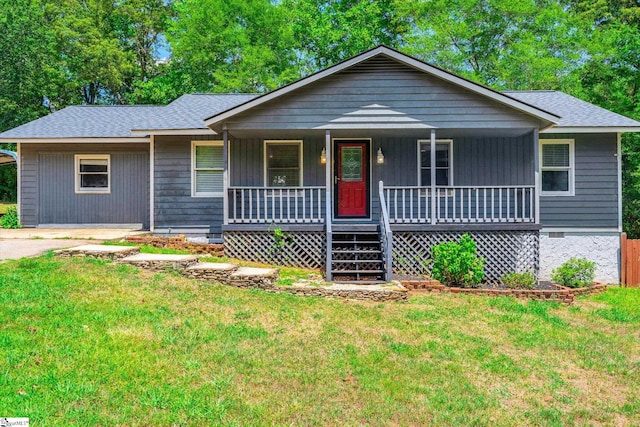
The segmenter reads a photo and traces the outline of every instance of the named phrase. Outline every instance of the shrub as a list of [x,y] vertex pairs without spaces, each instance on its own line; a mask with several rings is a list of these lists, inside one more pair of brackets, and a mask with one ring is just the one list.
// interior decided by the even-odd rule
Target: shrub
[[504,274],[501,278],[502,283],[509,289],[533,289],[537,281],[533,273],[529,272],[521,273],[514,272],[510,273]]
[[17,229],[21,227],[18,216],[17,208],[15,206],[11,206],[7,208],[7,212],[0,218],[0,227],[7,229]]
[[596,263],[583,258],[571,258],[563,264],[552,271],[552,280],[563,286],[575,288],[588,286],[592,284],[595,276]]
[[453,242],[444,243],[436,245],[432,248],[432,257],[433,261],[432,276],[436,279],[449,286],[474,287],[478,287],[484,276],[484,270],[485,259],[477,256],[476,245],[468,234],[464,234],[460,239],[459,243]]

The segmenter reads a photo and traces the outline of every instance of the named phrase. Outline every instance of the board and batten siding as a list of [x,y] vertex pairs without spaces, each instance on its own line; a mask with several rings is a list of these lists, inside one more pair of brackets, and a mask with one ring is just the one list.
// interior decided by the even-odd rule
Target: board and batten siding
[[541,205],[540,209],[541,223],[543,227],[566,228],[606,228],[613,229],[618,227],[618,208],[617,149],[617,137],[616,133],[606,134],[541,134],[539,139],[573,139],[575,151],[575,196],[541,196]]
[[[143,228],[149,228],[149,149],[147,144],[40,144],[22,143],[21,148],[21,219],[24,226],[33,227],[42,224],[142,224]],[[110,154],[110,190],[110,194],[75,194],[75,158],[75,154]]]
[[236,129],[311,129],[326,125],[332,120],[372,104],[379,104],[440,129],[483,128],[515,128],[530,129],[542,126],[538,119],[463,88],[405,65],[385,56],[377,56],[352,67],[327,77],[225,120],[227,127],[232,131]]
[[154,214],[155,228],[209,228],[209,233],[220,234],[223,221],[223,197],[191,197],[191,141],[198,140],[220,140],[220,136],[216,138],[212,137],[195,135],[196,136],[156,136],[154,143]]

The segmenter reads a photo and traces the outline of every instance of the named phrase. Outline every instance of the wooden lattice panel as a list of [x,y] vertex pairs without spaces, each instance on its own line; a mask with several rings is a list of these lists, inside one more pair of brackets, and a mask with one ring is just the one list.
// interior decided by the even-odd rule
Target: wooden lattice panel
[[326,238],[324,232],[307,232],[301,231],[285,232],[284,244],[280,249],[277,244],[273,232],[263,231],[226,231],[224,235],[224,241],[225,253],[228,257],[271,264],[294,266],[306,268],[323,268],[326,264]]
[[[537,275],[539,264],[539,233],[535,231],[489,231],[487,232],[467,232],[477,244],[478,254],[486,259],[485,270],[485,279],[491,281],[497,280],[505,273],[530,271]],[[393,237],[393,272],[397,274],[406,274],[415,275],[428,274],[429,261],[431,257],[431,247],[436,244],[452,241],[457,241],[466,232],[419,232],[414,231],[410,232],[394,232]]]

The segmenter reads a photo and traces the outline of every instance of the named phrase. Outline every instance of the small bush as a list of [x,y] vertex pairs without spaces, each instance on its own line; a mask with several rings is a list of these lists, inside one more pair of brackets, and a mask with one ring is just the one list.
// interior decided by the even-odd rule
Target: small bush
[[0,219],[0,227],[7,229],[17,229],[21,227],[18,216],[17,207],[13,206],[8,207],[6,212]]
[[595,276],[596,263],[583,258],[571,258],[563,264],[552,271],[552,280],[561,285],[567,287],[575,288],[588,286],[592,284]]
[[485,259],[477,256],[476,244],[468,234],[464,234],[460,239],[459,243],[451,242],[435,245],[432,249],[433,266],[432,273],[432,277],[449,286],[474,287],[478,287],[484,276],[484,271]]
[[520,273],[513,272],[511,273],[504,274],[501,278],[502,283],[509,289],[533,289],[536,283],[536,279],[533,273],[530,272]]

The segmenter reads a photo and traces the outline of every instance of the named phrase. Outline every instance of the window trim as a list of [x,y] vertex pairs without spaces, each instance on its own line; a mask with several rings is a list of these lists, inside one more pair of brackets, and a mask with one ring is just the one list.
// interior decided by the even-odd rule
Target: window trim
[[[75,190],[75,194],[111,194],[111,169],[110,154],[74,154]],[[89,187],[85,188],[81,187],[80,160],[107,160],[107,188],[93,187]]]
[[191,197],[196,198],[205,197],[203,198],[218,197],[224,197],[224,187],[221,191],[211,192],[196,192],[196,172],[200,170],[221,171],[224,175],[224,167],[220,168],[202,168],[196,169],[196,146],[218,146],[223,147],[223,141],[213,140],[195,140],[191,142]]
[[264,140],[263,145],[263,187],[274,187],[270,185],[267,185],[268,181],[268,167],[267,146],[271,144],[277,145],[275,144],[289,145],[298,144],[299,152],[299,185],[296,187],[303,187],[304,185],[303,179],[304,175],[303,140]]
[[[566,138],[567,139],[540,139],[539,156],[540,191],[540,197],[560,197],[575,196],[575,140]],[[544,167],[543,162],[543,146],[547,144],[567,144],[569,147],[569,167]],[[569,182],[568,191],[543,191],[542,180],[543,179],[542,175],[543,171],[564,171],[568,170],[568,178]]]
[[[454,186],[454,170],[453,147],[454,142],[453,139],[436,139],[436,144],[448,144],[449,156],[449,177],[447,186]],[[427,186],[423,186],[421,182],[421,173],[422,167],[421,165],[422,161],[421,154],[421,146],[424,142],[430,145],[431,139],[419,139],[417,142],[417,182],[418,186],[423,187],[429,187]]]

